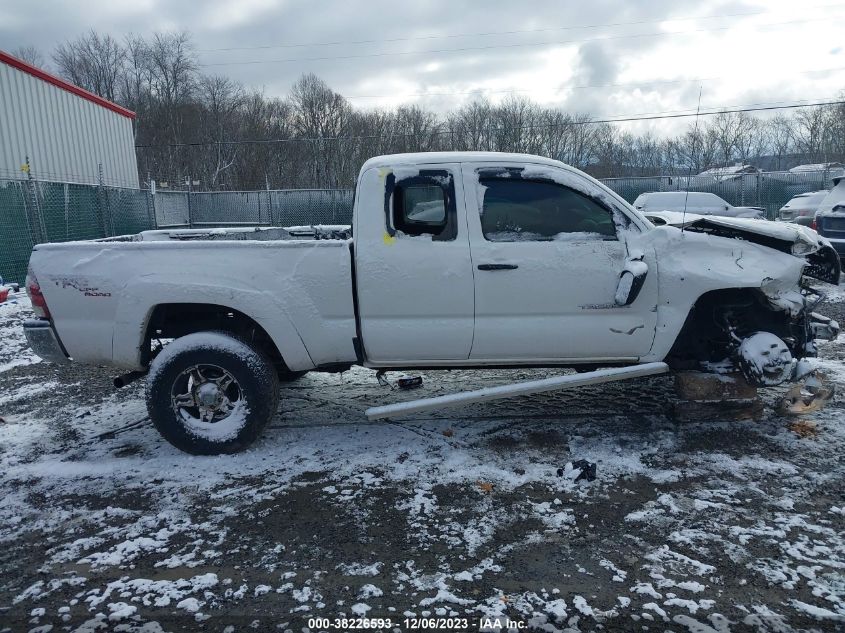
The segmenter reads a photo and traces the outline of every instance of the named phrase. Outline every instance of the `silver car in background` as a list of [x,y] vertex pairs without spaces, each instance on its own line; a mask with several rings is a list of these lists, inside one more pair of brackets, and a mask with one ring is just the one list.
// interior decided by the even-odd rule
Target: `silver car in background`
[[727,217],[754,218],[760,219],[765,218],[765,209],[758,207],[735,207],[717,195],[709,192],[679,191],[669,192],[651,192],[640,194],[632,205],[643,214],[664,211],[690,213],[700,215],[710,215]]
[[829,193],[828,189],[798,194],[789,200],[778,212],[778,219],[782,221],[792,222],[806,226],[812,226],[817,211],[821,203]]

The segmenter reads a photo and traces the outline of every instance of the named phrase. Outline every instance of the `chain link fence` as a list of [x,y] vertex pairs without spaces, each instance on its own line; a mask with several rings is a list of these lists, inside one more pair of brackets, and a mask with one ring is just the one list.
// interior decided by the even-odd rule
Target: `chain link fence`
[[155,227],[152,214],[152,202],[146,192],[134,189],[95,186],[79,184],[28,180],[0,180],[0,275],[7,281],[21,282],[25,275],[28,261],[33,245],[37,243],[92,239],[137,232]]
[[160,228],[280,225],[351,224],[353,190],[271,190],[240,192],[164,192],[46,181],[0,179],[0,275],[7,282],[23,282],[32,248],[37,243],[96,239]]
[[[302,190],[266,190],[231,192],[152,191],[45,181],[0,179],[0,275],[7,281],[23,282],[32,246],[37,243],[95,239],[159,228],[275,225],[351,224],[353,191],[348,189]],[[683,190],[713,192],[735,206],[765,207],[769,219],[775,219],[781,206],[796,194],[831,188],[833,172],[818,171],[801,173],[767,172],[718,178],[710,176],[670,176],[603,179],[604,183],[630,202],[645,192]]]
[[350,224],[352,220],[353,191],[346,189],[326,189],[322,190],[266,190],[235,192],[159,192],[154,195],[156,225],[161,228],[187,226],[199,227],[273,225],[287,226],[321,224]]

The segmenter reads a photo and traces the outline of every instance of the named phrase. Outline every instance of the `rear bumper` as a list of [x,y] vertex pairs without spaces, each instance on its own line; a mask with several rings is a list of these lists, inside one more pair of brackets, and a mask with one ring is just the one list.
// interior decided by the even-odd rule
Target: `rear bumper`
[[50,321],[45,319],[32,319],[24,322],[23,328],[25,336],[30,347],[37,355],[46,361],[57,363],[68,363],[69,359]]

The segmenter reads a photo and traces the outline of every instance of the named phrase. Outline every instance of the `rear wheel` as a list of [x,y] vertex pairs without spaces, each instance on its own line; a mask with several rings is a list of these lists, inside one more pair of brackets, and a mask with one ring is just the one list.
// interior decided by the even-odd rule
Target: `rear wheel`
[[272,363],[260,352],[234,336],[221,332],[203,332],[184,336],[166,346],[152,363],[147,381],[147,408],[154,425],[166,440],[181,450],[192,454],[207,455],[238,452],[252,443],[276,411],[279,397],[279,381]]

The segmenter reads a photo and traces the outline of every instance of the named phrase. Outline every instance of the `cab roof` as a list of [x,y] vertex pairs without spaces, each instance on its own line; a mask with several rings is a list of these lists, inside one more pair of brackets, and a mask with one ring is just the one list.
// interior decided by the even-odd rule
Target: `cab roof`
[[377,156],[366,161],[362,167],[362,171],[374,167],[386,167],[398,165],[409,165],[470,162],[520,162],[553,166],[571,169],[571,167],[559,161],[535,155],[515,153],[466,151],[456,151],[452,152],[428,152],[406,153]]

